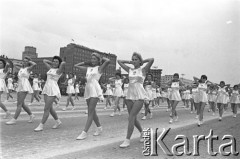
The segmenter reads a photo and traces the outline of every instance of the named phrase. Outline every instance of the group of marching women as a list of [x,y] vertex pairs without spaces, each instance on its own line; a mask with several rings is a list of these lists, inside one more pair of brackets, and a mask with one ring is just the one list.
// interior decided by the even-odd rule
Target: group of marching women
[[[133,53],[131,59],[132,60],[118,60],[118,64],[128,73],[128,77],[123,80],[121,78],[121,74],[117,72],[114,78],[110,78],[107,84],[105,85],[106,89],[105,95],[107,95],[106,103],[111,105],[110,96],[115,96],[115,107],[112,114],[109,116],[114,116],[118,109],[120,113],[119,100],[122,96],[129,115],[128,120],[128,124],[126,137],[120,147],[124,148],[130,146],[130,140],[135,126],[139,130],[140,142],[144,142],[143,135],[143,130],[137,116],[144,105],[145,111],[143,119],[146,119],[147,114],[150,114],[150,118],[153,116],[149,106],[151,102],[154,104],[158,103],[156,99],[161,97],[166,99],[168,103],[168,110],[171,110],[170,119],[169,123],[179,120],[176,108],[178,104],[182,99],[180,91],[186,91],[184,98],[191,102],[197,112],[197,116],[199,120],[198,125],[200,126],[203,122],[204,110],[206,103],[209,103],[213,112],[215,112],[215,104],[216,102],[219,112],[219,119],[221,122],[224,108],[229,99],[235,118],[237,113],[237,106],[239,103],[239,89],[237,85],[235,85],[232,90],[229,85],[225,85],[224,81],[221,81],[219,85],[209,82],[206,75],[202,75],[200,79],[195,80],[195,84],[190,87],[189,86],[185,86],[179,78],[179,74],[175,73],[172,80],[167,83],[168,88],[164,90],[157,86],[153,80],[153,76],[148,73],[154,61],[154,58],[145,59],[138,53]],[[103,92],[99,80],[102,74],[110,62],[110,60],[104,57],[103,58],[97,53],[92,53],[90,61],[82,62],[75,65],[74,66],[86,72],[86,76],[87,82],[85,87],[84,98],[86,99],[88,116],[85,126],[82,132],[77,136],[77,140],[87,139],[88,131],[93,122],[93,120],[97,127],[96,132],[92,135],[97,136],[101,134],[103,130],[96,111],[96,107],[99,100],[103,100]],[[61,98],[60,90],[58,85],[58,81],[62,74],[66,63],[58,56],[54,56],[51,61],[47,60],[43,60],[43,62],[48,69],[47,75],[47,79],[41,93],[44,97],[44,102],[45,104],[42,119],[38,126],[34,131],[38,132],[43,130],[50,113],[56,121],[52,128],[56,129],[62,124],[52,104]],[[30,58],[25,57],[22,65],[14,64],[15,67],[19,69],[18,75],[17,98],[17,108],[14,117],[5,124],[9,125],[16,124],[16,121],[21,112],[22,107],[27,112],[30,118],[28,122],[33,122],[34,116],[29,108],[24,102],[27,94],[33,92],[32,88],[29,82],[30,74],[31,70],[37,65]],[[0,97],[2,93],[8,91],[5,81],[6,76],[9,72],[9,64],[1,59],[0,62]],[[68,84],[67,92],[68,96],[66,108],[70,101],[74,108],[72,96],[76,91],[73,86],[76,79],[70,73],[68,80],[64,83]],[[0,98],[0,106],[8,115],[10,113],[2,102]],[[110,89],[114,84],[114,90]]]

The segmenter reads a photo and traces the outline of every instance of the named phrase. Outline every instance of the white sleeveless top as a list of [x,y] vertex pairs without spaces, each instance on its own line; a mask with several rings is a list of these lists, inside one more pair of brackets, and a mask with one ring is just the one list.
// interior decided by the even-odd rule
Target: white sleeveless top
[[6,73],[4,73],[4,69],[0,69],[0,91],[7,92],[8,92],[8,90],[6,86],[5,80],[6,76]]

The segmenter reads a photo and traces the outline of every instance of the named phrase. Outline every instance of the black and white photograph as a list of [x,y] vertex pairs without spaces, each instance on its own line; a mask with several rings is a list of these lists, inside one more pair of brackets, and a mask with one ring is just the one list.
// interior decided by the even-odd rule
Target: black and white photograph
[[240,14],[240,0],[0,0],[0,132],[0,159],[146,159],[206,159],[240,159],[240,153]]

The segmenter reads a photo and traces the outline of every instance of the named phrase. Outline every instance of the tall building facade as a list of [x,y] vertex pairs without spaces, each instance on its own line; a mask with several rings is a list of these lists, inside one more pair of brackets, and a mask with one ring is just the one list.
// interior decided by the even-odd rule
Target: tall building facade
[[173,80],[173,75],[165,75],[161,77],[161,83],[164,84],[170,81],[171,80]]
[[149,69],[151,70],[148,72],[152,74],[154,79],[153,79],[159,87],[161,84],[161,79],[162,69],[158,69],[152,68],[153,69]]
[[31,58],[37,58],[38,56],[38,54],[36,52],[36,48],[31,46],[25,46],[25,49],[22,54],[22,58],[23,60],[25,56],[27,56]]
[[48,70],[44,63],[43,64],[43,59],[46,59],[52,61],[52,57],[41,57],[37,58],[32,58],[32,61],[36,63],[37,65],[32,69],[32,73],[42,74],[41,75],[41,76],[44,80],[46,78],[46,74]]
[[74,67],[75,64],[82,62],[90,61],[91,59],[91,55],[93,52],[97,52],[98,53],[103,57],[110,59],[110,63],[106,69],[105,69],[101,78],[101,81],[104,82],[109,78],[114,76],[115,75],[116,67],[116,62],[117,56],[113,54],[101,52],[97,50],[88,48],[88,47],[83,46],[71,43],[64,47],[60,48],[60,56],[65,62],[66,60],[66,66],[64,71],[65,73],[69,73],[71,72],[75,74],[79,77],[85,77],[86,72],[83,71],[78,68]]

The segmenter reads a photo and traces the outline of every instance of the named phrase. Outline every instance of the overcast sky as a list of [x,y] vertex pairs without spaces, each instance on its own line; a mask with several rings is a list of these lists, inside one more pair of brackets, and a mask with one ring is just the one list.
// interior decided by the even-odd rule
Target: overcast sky
[[1,30],[0,49],[1,53],[13,58],[20,58],[25,46],[33,46],[37,48],[37,52],[40,57],[45,57],[59,55],[60,48],[70,43],[72,38],[78,44],[104,52],[109,52],[117,55],[119,59],[123,59],[130,60],[132,52],[136,51],[142,54],[143,58],[155,57],[154,66],[163,69],[163,75],[176,73],[185,74],[185,78],[192,79],[193,75],[199,77],[203,74],[207,75],[210,81],[219,83],[222,79],[227,83],[235,84],[240,82],[240,0],[0,0],[1,4],[1,17],[0,22]]

